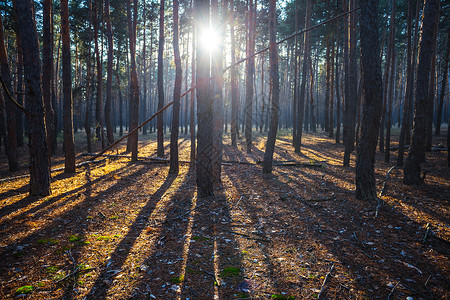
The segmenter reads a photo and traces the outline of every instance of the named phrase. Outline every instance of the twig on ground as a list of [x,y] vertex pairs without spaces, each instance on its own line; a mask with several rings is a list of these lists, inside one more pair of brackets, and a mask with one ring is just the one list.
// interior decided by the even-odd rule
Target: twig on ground
[[86,272],[97,269],[97,267],[95,267],[84,269],[80,269],[81,265],[79,266],[72,272],[67,275],[63,278],[55,282],[57,283],[61,282],[72,276],[73,276],[78,273],[82,271],[86,271]]
[[390,298],[397,287],[400,283],[400,280],[392,289],[387,298],[387,300],[390,300]]
[[387,184],[388,180],[390,177],[391,172],[397,168],[398,167],[394,166],[390,168],[386,174],[386,177],[384,181],[383,186],[379,194],[379,198],[380,197],[384,195],[386,191],[388,186]]
[[330,270],[325,277],[325,278],[322,285],[321,290],[318,296],[318,299],[322,299],[323,293],[325,290],[326,284],[329,277],[334,269],[334,265],[333,263],[330,269]]

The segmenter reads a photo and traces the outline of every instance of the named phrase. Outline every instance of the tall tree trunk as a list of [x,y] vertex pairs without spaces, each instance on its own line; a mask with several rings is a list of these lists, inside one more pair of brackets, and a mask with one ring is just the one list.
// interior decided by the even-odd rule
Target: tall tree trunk
[[270,80],[271,86],[272,84],[271,93],[272,103],[270,125],[264,157],[263,173],[271,173],[273,165],[273,156],[278,126],[279,104],[279,95],[280,91],[279,84],[278,55],[276,41],[276,0],[269,0],[269,42]]
[[[129,111],[129,132],[133,131],[139,124],[139,87],[137,75],[136,54],[136,38],[137,16],[137,10],[138,0],[131,0],[127,3],[128,21],[129,40],[130,58],[130,88]],[[138,130],[128,138],[127,147],[131,152],[132,161],[136,161],[138,154]],[[131,15],[131,4],[133,1],[133,18]]]
[[[237,147],[238,124],[239,104],[240,100],[239,97],[238,84],[236,76],[238,71],[238,66],[233,66],[230,71],[231,97],[231,142],[232,146]],[[236,61],[236,50],[235,25],[235,19],[234,17],[235,13],[234,0],[230,0],[230,7],[231,11],[230,18],[230,27],[231,49],[231,62],[233,65]]]
[[392,2],[391,20],[390,21],[389,46],[388,48],[390,52],[389,56],[390,58],[390,64],[385,72],[390,72],[389,76],[389,80],[385,82],[385,88],[387,91],[387,98],[386,131],[385,161],[385,162],[389,162],[390,158],[390,141],[391,129],[392,107],[394,98],[395,80],[395,73],[396,65],[395,58],[396,60],[395,43],[395,35],[396,5],[396,1],[394,0]]
[[[340,41],[340,37],[339,22],[336,22],[336,33],[337,31],[336,38],[336,47],[335,68],[336,72],[335,70],[336,75],[335,77],[336,99],[336,129],[335,142],[339,144],[340,142],[341,114],[341,99],[340,90],[339,67],[339,57]],[[337,0],[337,6],[336,10],[338,13],[339,0]]]
[[326,78],[325,99],[325,106],[324,113],[325,111],[324,122],[325,132],[329,132],[330,130],[329,110],[330,104],[330,85],[331,69],[330,48],[330,42],[331,41],[327,40],[326,47],[326,53],[325,57],[326,61]]
[[411,38],[412,30],[412,23],[413,5],[412,0],[408,0],[407,27],[407,69],[406,88],[403,109],[401,130],[399,140],[399,148],[397,160],[397,166],[399,167],[403,166],[404,154],[404,148],[405,144],[409,144],[409,141],[407,139],[407,133],[410,129],[409,124],[409,113],[411,109],[410,106],[411,100],[413,96],[413,86],[412,88],[414,73],[413,75],[412,46],[412,42]]
[[53,29],[52,11],[53,1],[51,0],[44,0],[43,7],[43,41],[42,45],[43,53],[42,61],[43,65],[42,82],[42,92],[44,101],[45,117],[47,132],[47,141],[49,153],[53,155],[54,144],[53,146],[54,139],[53,135],[55,134],[55,113],[53,108],[51,99],[52,95],[51,91],[52,87],[53,63],[53,37],[52,39]]
[[333,66],[334,64],[334,58],[335,54],[334,49],[334,37],[331,44],[331,57],[329,62],[331,71],[330,86],[330,93],[329,114],[329,137],[332,138],[334,134],[334,104],[333,106],[334,99],[334,82],[335,70]]
[[356,195],[358,199],[365,200],[373,200],[377,199],[374,173],[374,169],[377,141],[378,128],[380,124],[381,111],[382,105],[381,101],[382,97],[382,86],[381,63],[379,48],[379,41],[377,11],[378,1],[374,0],[361,1],[361,20],[360,18],[362,67],[365,70],[363,79],[364,97],[363,115],[361,137],[357,150],[356,173]]
[[425,4],[419,50],[419,56],[416,79],[415,87],[414,124],[411,146],[409,151],[404,170],[404,184],[423,184],[423,179],[421,176],[421,165],[425,159],[425,146],[424,141],[426,137],[426,129],[428,98],[430,72],[433,43],[435,43],[434,36],[435,27],[439,25],[436,22],[436,16],[439,12],[440,0],[427,0]]
[[[197,74],[196,78],[197,92],[197,111],[198,121],[197,156],[197,194],[199,198],[206,197],[214,195],[212,172],[212,161],[211,157],[212,153],[213,133],[213,115],[212,96],[209,76],[210,72],[210,52],[204,47],[197,47]],[[207,27],[210,25],[210,5],[208,0],[195,0],[195,7],[197,24],[202,24]]]
[[[14,18],[14,30],[16,34],[17,59],[16,68],[17,70],[16,75],[17,79],[16,92],[16,102],[22,106],[23,106],[23,84],[24,86],[23,77],[23,53],[22,48],[21,41],[19,37],[18,24],[18,18],[16,10],[16,0],[13,0]],[[16,109],[16,125],[17,147],[23,147],[24,143],[24,130],[23,113],[20,109]],[[0,114],[3,116],[3,113]]]
[[[16,119],[16,107],[13,102],[5,97],[5,103],[7,122],[7,130],[8,136],[5,148],[7,155],[9,167],[9,171],[12,172],[18,170],[19,167],[17,155],[17,144]],[[0,73],[3,80],[9,92],[9,93],[13,93],[11,82],[11,77],[6,50],[5,40],[2,17],[0,14]]]
[[98,20],[96,3],[94,1],[93,10],[94,37],[95,51],[96,58],[97,78],[96,103],[95,112],[95,118],[96,122],[95,126],[96,130],[96,138],[101,141],[102,148],[106,147],[105,146],[103,136],[103,83],[102,66],[100,56],[98,38]]
[[[298,76],[299,60],[299,52],[298,37],[296,36],[294,40],[294,48],[295,46],[294,55],[294,81],[293,90],[292,113],[293,134],[292,145],[295,146],[295,142],[297,138],[297,118],[298,118],[297,114],[298,108],[297,110],[298,104],[298,86],[299,80]],[[298,7],[297,0],[295,0],[294,3],[295,6],[294,13],[295,22],[294,20],[295,31],[298,27]],[[264,101],[263,104],[264,106]],[[261,119],[262,121],[262,116]]]
[[[435,26],[434,37],[433,36],[434,43],[432,49],[431,67],[430,74],[430,80],[429,87],[427,112],[426,133],[426,140],[425,151],[430,152],[432,147],[432,128],[433,120],[434,104],[436,96],[436,73],[437,55],[436,51],[437,47],[437,40],[439,25]],[[439,24],[439,13],[436,17],[436,23]]]
[[[158,96],[158,110],[162,109],[164,105],[164,83],[163,79],[164,75],[163,56],[164,48],[164,13],[165,5],[164,0],[160,0],[160,6],[159,13],[160,17],[159,24],[159,38],[158,61],[158,72],[157,76]],[[162,157],[164,156],[164,131],[163,124],[164,124],[163,117],[162,113],[157,116],[157,156]]]
[[62,67],[63,95],[64,99],[63,106],[64,139],[65,166],[64,173],[75,173],[75,152],[74,147],[73,124],[73,111],[72,88],[71,60],[70,43],[69,20],[69,13],[68,0],[61,0],[61,27],[62,49]]
[[[310,33],[308,30],[304,35],[304,45],[302,73],[302,79],[300,87],[299,98],[297,110],[297,131],[296,140],[294,144],[296,153],[301,153],[301,144],[305,111],[306,85],[306,81],[308,69],[308,59],[310,55]],[[311,0],[307,0],[307,3],[305,17],[305,28],[309,28],[311,19]]]
[[309,57],[310,80],[310,106],[310,126],[311,129],[315,134],[316,130],[316,117],[315,112],[314,93],[314,71],[313,69],[311,57]]
[[[221,169],[223,150],[222,133],[223,135],[223,96],[222,92],[223,88],[223,69],[222,65],[224,30],[219,26],[217,35],[219,44],[216,50],[212,52],[212,76],[214,79],[212,82],[213,94],[214,92],[213,101],[213,142],[212,165],[212,173],[214,185],[219,186],[221,182]],[[219,6],[217,0],[211,0],[212,16],[212,20],[221,20],[224,25],[227,18],[223,15],[219,16]],[[225,14],[227,4],[227,0],[222,0],[223,9],[221,13]],[[254,65],[253,70],[254,72]]]
[[[254,92],[253,79],[255,75],[255,60],[253,56],[246,61],[246,88],[245,111],[245,129],[246,147],[247,153],[251,153],[252,141],[253,110],[253,102]],[[247,53],[247,57],[255,52],[255,37],[253,0],[249,0],[248,15],[248,30]]]
[[[147,63],[146,42],[147,44],[146,35],[146,30],[147,32],[146,25],[147,16],[146,13],[146,3],[144,0],[143,5],[143,16],[142,14],[143,22],[143,39],[142,58],[143,66],[142,77],[143,93],[141,109],[141,122],[145,121],[147,117],[147,66],[146,61]],[[143,136],[147,134],[147,127],[145,124],[142,129]],[[152,39],[150,41],[152,44]]]
[[91,124],[91,67],[92,69],[91,60],[91,47],[92,33],[91,29],[92,17],[92,0],[87,0],[88,12],[89,15],[88,20],[88,52],[86,72],[86,88],[85,97],[86,101],[85,122],[85,127],[87,143],[87,151],[92,152]]
[[104,112],[105,112],[105,122],[107,134],[107,140],[108,144],[112,144],[114,141],[113,128],[111,112],[112,104],[112,93],[113,71],[113,57],[114,53],[113,39],[113,34],[111,22],[110,9],[110,0],[105,0],[105,11],[107,32],[108,48],[107,76],[106,87],[106,96]]
[[[357,82],[356,50],[356,14],[353,13],[349,15],[350,23],[348,26],[348,38],[349,36],[348,45],[348,77],[346,79],[346,93],[344,117],[344,148],[345,146],[343,165],[348,167],[350,164],[350,156],[354,149],[355,145],[355,127],[357,99],[357,85],[354,83]],[[350,4],[349,9],[355,8],[355,0],[349,0]]]
[[179,170],[178,151],[178,137],[179,129],[180,107],[181,86],[182,82],[182,77],[181,60],[179,46],[179,17],[178,13],[179,9],[179,4],[178,0],[173,0],[173,43],[175,66],[175,82],[173,94],[173,112],[171,132],[170,149],[170,164],[169,173],[174,174],[178,174]]
[[449,59],[450,57],[450,28],[448,28],[447,31],[447,46],[442,70],[443,76],[441,88],[439,96],[439,99],[437,113],[437,119],[436,123],[435,134],[436,136],[440,136],[441,125],[442,121],[443,106],[444,100],[445,95],[448,84]]
[[46,130],[45,126],[43,101],[41,87],[41,82],[39,48],[36,26],[33,16],[32,0],[17,0],[17,13],[20,17],[18,20],[19,35],[23,48],[23,57],[25,81],[25,100],[28,113],[27,118],[29,126],[28,134],[30,154],[30,195],[46,196],[51,194],[50,181],[50,167],[46,137]]
[[[264,53],[262,53],[261,56],[261,99],[262,105],[261,109],[260,122],[260,126],[259,130],[261,134],[263,130],[264,121],[264,117],[266,109],[266,104],[265,100],[264,87]],[[294,112],[295,112],[296,104],[293,111]],[[295,123],[296,122],[292,123],[295,124]]]
[[[190,166],[193,166],[195,164],[196,156],[196,132],[195,123],[196,125],[195,118],[195,91],[193,90],[190,96],[190,142],[191,140],[190,149]],[[191,86],[194,86],[196,82],[196,65],[195,58],[196,52],[195,48],[196,42],[195,13],[192,9],[192,19],[191,17],[192,25],[192,30],[193,34],[192,41],[191,72]],[[191,9],[193,6],[193,0],[191,0]]]

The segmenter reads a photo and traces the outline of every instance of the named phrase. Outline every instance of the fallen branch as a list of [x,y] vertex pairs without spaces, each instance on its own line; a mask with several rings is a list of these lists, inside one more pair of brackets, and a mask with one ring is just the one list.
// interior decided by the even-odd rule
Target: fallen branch
[[387,184],[388,180],[390,177],[391,172],[397,168],[398,167],[395,166],[391,167],[388,171],[386,175],[386,177],[384,181],[382,189],[379,194],[379,197],[383,196],[385,193],[388,186]]
[[83,265],[78,266],[73,272],[72,272],[67,275],[63,278],[55,282],[57,283],[61,282],[72,276],[73,276],[78,273],[84,271],[86,272],[91,271],[97,269],[97,267],[94,267],[85,269],[81,269],[79,268]]
[[[19,179],[26,178],[30,176],[30,174],[24,174],[26,175],[15,176],[17,177],[12,177],[8,178],[0,179],[0,183],[4,182],[11,181]],[[101,160],[97,161],[87,161],[76,164],[77,169],[78,168],[88,164],[95,163],[99,163],[104,162],[104,160]],[[51,172],[55,172],[62,171],[66,168],[64,167],[59,167],[61,168],[57,168],[51,169]]]
[[326,284],[329,277],[334,269],[334,264],[332,264],[332,265],[329,272],[327,274],[324,280],[322,285],[321,290],[318,296],[318,299],[322,299],[323,293],[325,290]]
[[[131,159],[131,155],[124,155],[118,154],[114,155],[110,154],[103,154],[85,153],[81,153],[80,156],[88,156],[99,157],[118,158],[127,158]],[[170,160],[168,159],[159,158],[151,157],[138,157],[138,160],[149,160],[158,163],[170,163]],[[179,163],[190,163],[189,161],[179,160]]]

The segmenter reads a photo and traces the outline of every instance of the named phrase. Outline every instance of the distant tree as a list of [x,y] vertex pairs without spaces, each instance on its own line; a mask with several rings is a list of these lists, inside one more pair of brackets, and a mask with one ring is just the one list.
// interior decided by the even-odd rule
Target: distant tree
[[378,133],[380,122],[382,103],[382,88],[381,61],[379,49],[378,19],[377,17],[378,1],[374,0],[361,1],[361,16],[360,20],[361,40],[361,59],[363,70],[371,70],[364,72],[363,80],[364,97],[363,115],[361,133],[361,137],[359,142],[357,151],[356,174],[356,195],[358,199],[365,200],[372,200],[377,199],[374,172],[374,167]]
[[[9,167],[9,171],[14,171],[18,170],[19,165],[17,155],[17,144],[16,119],[16,107],[13,102],[5,98],[6,115],[7,119],[7,131],[8,135],[7,142],[5,142],[5,147],[7,155]],[[11,77],[6,49],[2,16],[0,14],[0,73],[3,80],[9,93],[13,93],[11,82]]]
[[414,121],[413,133],[410,147],[404,170],[404,184],[423,184],[423,179],[421,176],[421,165],[425,160],[425,146],[424,142],[426,137],[426,129],[428,98],[432,49],[435,37],[434,33],[435,27],[439,25],[436,21],[436,16],[439,12],[440,0],[427,0],[425,4],[424,12],[422,20],[422,25],[419,50],[419,58],[418,62],[415,86]]
[[170,152],[170,164],[169,173],[174,174],[178,174],[179,170],[178,151],[178,136],[179,132],[180,102],[182,78],[181,60],[179,46],[179,0],[173,0],[173,44],[175,67],[175,80],[173,96],[173,113],[171,129]]
[[[163,62],[164,42],[165,38],[164,27],[164,20],[165,0],[160,0],[160,6],[159,37],[158,60],[157,80],[158,100],[158,110],[162,109],[164,105],[164,67]],[[164,137],[163,124],[164,126],[163,114],[159,114],[157,117],[157,156],[162,157],[164,156]]]
[[18,19],[19,36],[23,47],[23,57],[25,81],[25,100],[27,111],[27,118],[29,126],[28,134],[30,153],[30,195],[48,196],[51,192],[50,183],[50,168],[46,138],[46,131],[44,117],[44,111],[41,84],[41,71],[38,40],[36,26],[33,16],[32,0],[17,0],[16,4],[17,13],[20,17]]
[[[211,160],[213,137],[213,115],[212,98],[210,82],[210,54],[209,50],[199,46],[196,50],[197,64],[196,70],[197,102],[197,115],[198,123],[197,146],[197,165],[196,169],[198,197],[200,198],[214,195],[212,172],[212,158]],[[210,23],[210,7],[209,0],[195,0],[196,24],[208,28]],[[198,32],[202,29],[197,27]]]
[[272,102],[270,124],[264,157],[263,173],[271,173],[273,164],[273,156],[278,126],[279,104],[279,96],[280,90],[279,83],[278,54],[276,42],[276,0],[270,0],[269,5],[269,50],[270,72],[271,94]]
[[88,14],[88,26],[87,30],[88,32],[88,39],[87,43],[88,49],[88,53],[86,69],[86,80],[85,103],[86,107],[85,114],[85,121],[84,125],[86,133],[87,147],[87,152],[92,152],[91,124],[91,67],[92,69],[91,60],[91,50],[92,32],[91,28],[92,22],[92,0],[87,0]]
[[97,79],[96,100],[95,113],[95,117],[96,125],[95,123],[96,133],[96,138],[101,141],[102,148],[106,147],[105,146],[103,128],[103,70],[100,55],[98,37],[99,27],[98,23],[97,8],[97,2],[93,2],[93,10],[92,17],[93,15],[94,37],[94,48],[96,59]]
[[[237,147],[238,123],[239,96],[237,79],[236,77],[237,67],[235,66],[230,69],[231,100],[231,142],[232,146]],[[231,52],[231,62],[233,65],[236,61],[236,49],[235,26],[235,18],[234,20],[235,13],[235,9],[234,0],[230,0],[230,6],[231,12],[229,21],[230,25]]]
[[63,106],[64,139],[65,166],[64,173],[75,173],[75,153],[74,146],[73,123],[73,111],[72,88],[72,73],[70,43],[69,20],[69,13],[68,0],[61,0],[61,27],[62,49],[62,67],[63,95],[64,99]]

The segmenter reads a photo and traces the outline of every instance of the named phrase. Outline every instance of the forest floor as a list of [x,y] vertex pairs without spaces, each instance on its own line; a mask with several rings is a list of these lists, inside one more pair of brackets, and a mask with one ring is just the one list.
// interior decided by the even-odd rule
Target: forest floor
[[[295,154],[288,134],[279,134],[274,159],[278,165],[270,175],[261,173],[265,138],[256,136],[251,154],[246,153],[244,139],[240,140],[237,148],[231,148],[229,136],[225,138],[224,161],[229,161],[222,168],[222,187],[217,189],[215,197],[196,199],[195,170],[182,163],[179,176],[168,175],[168,164],[142,159],[132,164],[127,158],[109,158],[78,168],[76,174],[52,173],[52,195],[42,198],[28,197],[28,178],[0,181],[0,298],[65,299],[316,299],[322,291],[322,299],[450,299],[450,174],[445,151],[427,153],[425,186],[406,186],[402,184],[402,169],[391,170],[386,191],[379,204],[359,201],[354,196],[355,155],[349,167],[342,167],[343,146],[322,134],[304,134],[302,155]],[[381,191],[387,172],[396,162],[396,151],[392,151],[391,163],[385,163],[383,154],[377,154],[376,171],[377,186]],[[0,177],[5,178],[27,173],[27,150],[25,146],[21,153],[22,170],[14,174],[8,173],[4,154],[0,158]],[[139,143],[139,157],[146,158],[157,156],[153,133]],[[189,160],[189,136],[181,136],[181,160]],[[53,168],[64,166],[62,152],[53,159]],[[169,157],[169,142],[166,138],[165,158]],[[124,144],[111,154],[124,153]],[[77,142],[79,153],[85,151],[83,144]],[[434,144],[444,143],[444,138],[438,138]],[[88,159],[80,156],[76,162]]]

